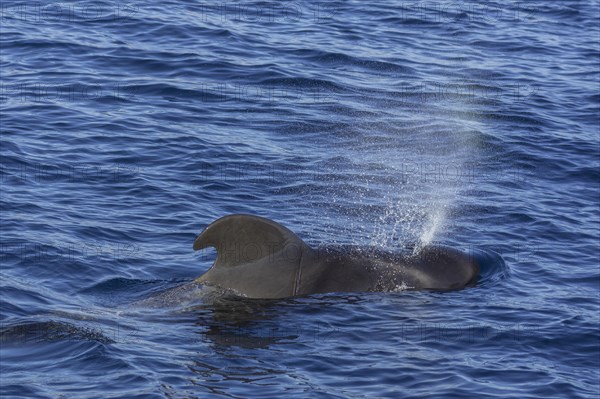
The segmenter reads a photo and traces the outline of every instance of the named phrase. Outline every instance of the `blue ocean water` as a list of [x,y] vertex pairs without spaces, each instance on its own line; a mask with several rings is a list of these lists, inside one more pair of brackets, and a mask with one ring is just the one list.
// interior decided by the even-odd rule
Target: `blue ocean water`
[[[0,396],[10,398],[398,398],[402,397],[589,398],[600,396],[600,247],[599,113],[600,109],[600,5],[599,1],[465,2],[428,2],[269,2],[1,2],[1,197]],[[189,283],[209,268],[215,252],[193,253],[192,241],[210,222],[229,213],[251,213],[279,221],[312,245],[349,244],[395,251],[408,241],[437,242],[468,250],[494,251],[505,261],[486,271],[477,286],[454,292],[335,293],[270,301],[225,297],[215,290]]]

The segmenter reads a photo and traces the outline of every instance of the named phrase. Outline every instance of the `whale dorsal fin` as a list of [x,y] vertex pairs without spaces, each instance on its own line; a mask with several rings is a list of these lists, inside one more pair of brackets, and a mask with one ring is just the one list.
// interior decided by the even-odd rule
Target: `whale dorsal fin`
[[285,249],[292,257],[295,252],[300,257],[303,250],[308,247],[302,240],[291,231],[283,226],[271,220],[253,215],[236,214],[223,217],[210,224],[194,241],[193,249],[197,250],[214,246],[217,250],[217,258],[212,268],[229,267],[256,262],[261,259],[274,256]]

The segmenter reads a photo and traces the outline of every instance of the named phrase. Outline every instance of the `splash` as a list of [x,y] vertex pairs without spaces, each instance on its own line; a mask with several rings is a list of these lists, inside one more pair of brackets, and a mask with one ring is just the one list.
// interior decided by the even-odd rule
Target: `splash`
[[353,124],[345,125],[340,146],[341,154],[326,161],[323,169],[325,178],[317,188],[328,196],[316,197],[322,207],[334,211],[332,237],[349,237],[350,244],[365,245],[365,237],[369,237],[369,245],[388,250],[411,248],[419,249],[439,239],[450,225],[456,204],[464,187],[471,176],[466,166],[476,157],[482,127],[470,111],[472,99],[459,93],[449,92],[441,96],[436,90],[440,82],[430,82],[428,90],[410,98],[413,103],[408,106],[399,106],[397,101],[390,102],[389,108],[382,109],[380,99],[375,107],[366,100],[364,107],[373,112],[357,112]]
[[396,285],[392,291],[393,292],[399,292],[413,289],[416,287],[410,286],[409,286],[404,282],[400,283],[402,284]]
[[400,154],[392,152],[387,148],[381,147],[378,152],[379,164],[385,168],[389,174],[394,175],[396,184],[389,184],[378,187],[383,193],[385,208],[377,218],[371,236],[371,245],[389,249],[396,249],[409,246],[416,252],[433,242],[442,235],[451,222],[452,210],[470,176],[467,166],[477,152],[477,136],[480,129],[478,122],[466,119],[464,110],[468,104],[451,103],[452,112],[427,110],[427,120],[411,133],[412,140],[406,142]]
[[444,222],[446,218],[446,215],[443,208],[441,209],[437,209],[433,215],[432,213],[429,223],[423,232],[420,238],[420,246],[423,247],[431,243],[438,230],[442,227]]

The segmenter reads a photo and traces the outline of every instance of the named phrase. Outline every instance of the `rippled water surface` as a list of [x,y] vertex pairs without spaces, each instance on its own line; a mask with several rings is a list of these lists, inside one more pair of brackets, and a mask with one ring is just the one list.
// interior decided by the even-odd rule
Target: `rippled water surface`
[[[17,398],[364,398],[395,397],[592,398],[600,394],[599,304],[599,169],[600,51],[599,4],[598,0],[543,2],[199,2],[3,2],[1,20],[1,260],[0,395]],[[253,213],[282,223],[312,245],[352,245],[393,251],[414,240],[498,253],[505,261],[486,270],[477,286],[454,292],[334,293],[272,301],[235,298],[191,282],[210,267],[215,252],[194,253],[191,242],[211,221],[230,213]]]

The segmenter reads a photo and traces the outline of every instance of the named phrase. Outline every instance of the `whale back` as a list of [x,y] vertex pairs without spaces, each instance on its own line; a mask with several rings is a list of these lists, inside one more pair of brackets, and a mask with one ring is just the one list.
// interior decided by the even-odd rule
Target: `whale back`
[[195,281],[233,290],[238,295],[254,298],[280,298],[318,293],[338,292],[387,291],[400,289],[451,290],[460,289],[475,282],[479,273],[479,261],[468,254],[453,248],[437,245],[424,247],[417,251],[399,253],[347,248],[334,249],[330,248],[313,250],[291,231],[278,223],[258,216],[236,214],[221,218],[209,225],[196,239],[193,246],[194,250],[212,247],[217,248],[217,257],[211,268]]

